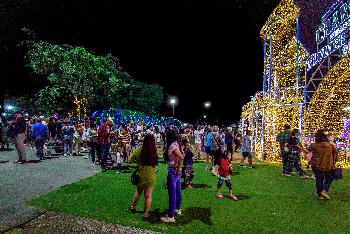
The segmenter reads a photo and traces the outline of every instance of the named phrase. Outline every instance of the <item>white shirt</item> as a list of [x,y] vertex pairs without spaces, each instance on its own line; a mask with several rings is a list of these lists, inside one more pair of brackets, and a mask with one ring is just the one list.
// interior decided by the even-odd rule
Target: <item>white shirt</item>
[[122,164],[124,160],[123,155],[121,153],[117,152],[117,157],[116,158],[117,164]]

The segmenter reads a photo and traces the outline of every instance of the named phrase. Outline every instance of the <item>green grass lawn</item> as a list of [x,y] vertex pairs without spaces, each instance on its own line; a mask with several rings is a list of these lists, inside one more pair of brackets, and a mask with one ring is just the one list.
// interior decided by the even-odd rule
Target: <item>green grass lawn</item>
[[[163,214],[168,207],[168,200],[167,191],[164,186],[166,179],[166,168],[164,164],[159,165],[158,180],[153,195],[152,213],[155,218],[148,221],[142,220],[143,200],[137,206],[138,213],[131,214],[128,210],[135,189],[130,182],[130,173],[118,174],[113,170],[85,179],[30,201],[30,205],[56,212],[65,213],[106,221],[112,223],[143,228],[168,233],[321,233],[350,233],[350,187],[348,183],[349,172],[345,170],[343,179],[334,183],[330,193],[333,201],[325,201],[317,199],[314,195],[315,189],[315,180],[302,180],[298,176],[288,177],[281,176],[281,165],[259,165],[257,169],[239,168],[235,165],[236,175],[232,177],[234,192],[240,200],[235,203],[227,197],[221,200],[215,197],[217,178],[204,171],[205,163],[197,163],[195,167],[196,173],[194,180],[195,188],[183,190],[183,214],[176,218],[176,224],[164,224],[159,221],[159,216]],[[227,194],[227,189],[224,184],[222,192]]]

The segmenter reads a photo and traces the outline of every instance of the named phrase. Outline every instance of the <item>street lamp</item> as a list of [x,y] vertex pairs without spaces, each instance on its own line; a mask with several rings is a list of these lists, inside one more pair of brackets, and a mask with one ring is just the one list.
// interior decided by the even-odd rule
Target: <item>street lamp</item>
[[209,109],[211,106],[211,102],[209,101],[205,101],[207,102],[203,102],[205,103],[203,104],[206,109]]
[[175,97],[170,97],[169,102],[172,107],[173,111],[173,119],[174,117],[175,111],[174,113],[175,109],[175,105],[177,105],[177,98]]

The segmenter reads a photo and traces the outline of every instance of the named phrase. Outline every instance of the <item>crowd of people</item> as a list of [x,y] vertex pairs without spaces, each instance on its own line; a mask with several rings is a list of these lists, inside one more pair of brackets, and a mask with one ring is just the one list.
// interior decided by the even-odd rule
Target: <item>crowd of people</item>
[[[238,166],[245,167],[244,161],[248,157],[248,167],[254,169],[251,136],[251,132],[247,129],[244,134],[238,129],[230,127],[223,128],[208,125],[188,126],[180,128],[173,125],[147,125],[143,122],[116,125],[110,117],[98,125],[95,120],[86,118],[83,123],[74,123],[53,117],[46,120],[41,117],[24,118],[22,114],[17,112],[13,121],[0,121],[1,148],[9,147],[9,139],[13,139],[19,158],[16,163],[25,164],[27,160],[25,141],[29,147],[36,147],[38,160],[45,160],[45,148],[56,143],[64,157],[77,156],[81,155],[81,151],[88,151],[92,164],[100,164],[103,173],[116,164],[118,174],[123,173],[123,164],[136,161],[138,174],[140,178],[130,208],[133,212],[143,192],[145,197],[144,218],[148,219],[151,206],[153,189],[156,183],[158,159],[158,151],[162,151],[163,159],[168,166],[167,181],[167,186],[169,197],[169,211],[167,216],[160,218],[164,223],[175,222],[175,215],[181,214],[182,193],[181,188],[181,178],[184,178],[184,183],[187,188],[192,188],[195,175],[194,164],[196,160],[205,160],[207,172],[211,171],[218,179],[216,195],[219,199],[223,198],[221,188],[224,182],[228,188],[230,197],[234,201],[239,200],[234,194],[230,176],[234,174],[232,164],[234,157],[234,152],[240,152],[241,158]],[[315,133],[315,141],[305,150],[299,139],[299,133],[297,129],[292,129],[287,123],[284,130],[276,137],[281,147],[282,169],[282,175],[290,177],[294,168],[301,178],[310,178],[301,167],[301,154],[307,155],[316,181],[317,196],[321,199],[330,199],[328,192],[334,179],[334,171],[338,156],[335,145],[328,138],[325,132],[320,130]]]

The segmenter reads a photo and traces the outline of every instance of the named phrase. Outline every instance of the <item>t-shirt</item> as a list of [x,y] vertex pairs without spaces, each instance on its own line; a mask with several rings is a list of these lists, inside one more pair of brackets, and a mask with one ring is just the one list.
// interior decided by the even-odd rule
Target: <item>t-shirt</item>
[[209,147],[213,144],[211,142],[212,132],[208,132],[210,133],[207,133],[206,142],[205,141],[205,146],[209,146]]
[[40,122],[38,123],[33,124],[31,130],[33,134],[35,140],[36,139],[43,139],[47,137],[48,128]]
[[189,165],[193,165],[193,159],[194,155],[193,154],[190,150],[186,150],[185,153],[184,160],[184,164],[185,166]]
[[179,144],[177,142],[173,142],[169,147],[168,154],[168,158],[169,158],[168,162],[168,166],[171,167],[178,167],[178,162],[179,164],[178,160],[179,161],[177,156],[176,156],[174,152],[177,148],[179,151],[180,147]]
[[244,152],[251,152],[251,140],[249,136],[247,135],[246,135],[242,138],[242,142],[241,151]]
[[225,136],[225,143],[227,144],[231,144],[232,146],[233,140],[234,138],[232,133],[231,132],[227,132]]
[[202,140],[201,141],[201,136],[203,133],[203,131],[201,131],[195,130],[194,133],[195,144],[201,144]]
[[225,178],[225,177],[229,176],[230,170],[230,160],[226,158],[225,160],[225,158],[221,158],[220,163],[219,174],[220,176]]
[[119,153],[118,151],[117,154],[116,160],[117,164],[122,164],[124,160],[123,155],[124,154]]

